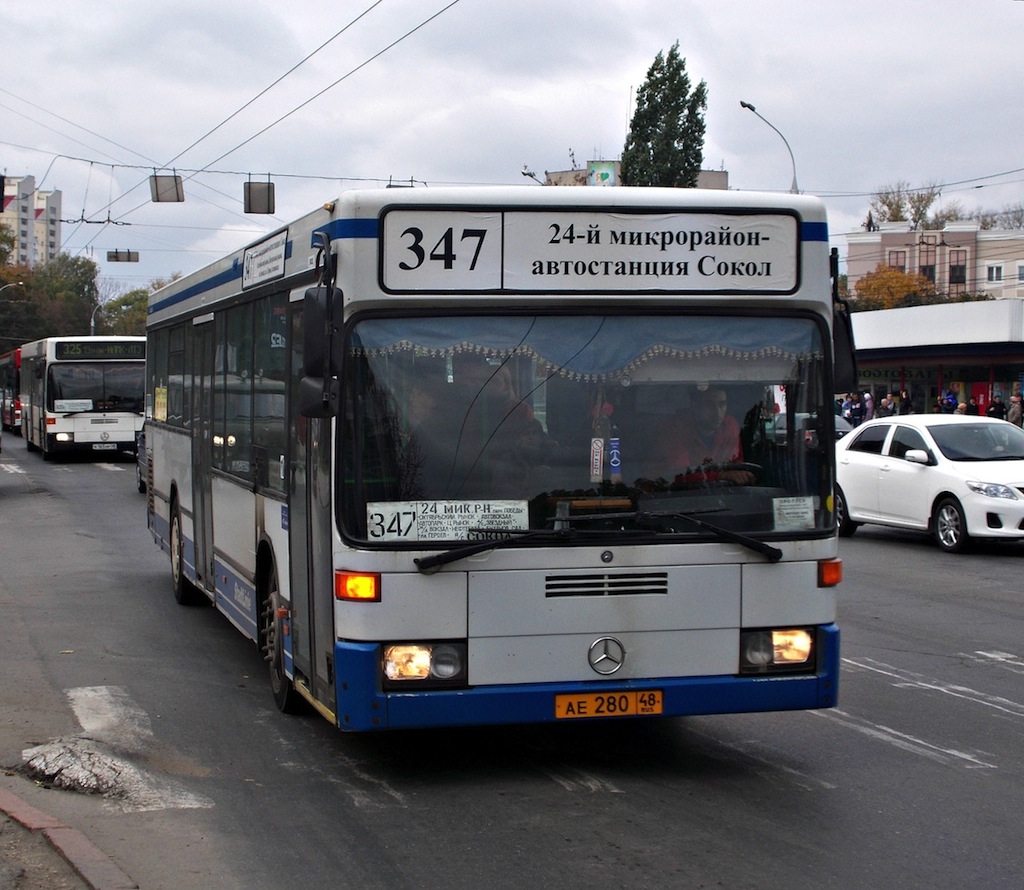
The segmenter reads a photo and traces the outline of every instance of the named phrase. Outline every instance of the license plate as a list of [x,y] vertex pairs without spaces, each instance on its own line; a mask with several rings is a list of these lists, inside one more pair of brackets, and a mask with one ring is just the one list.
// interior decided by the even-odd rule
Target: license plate
[[105,450],[103,451],[117,450],[117,443],[93,443],[92,446],[92,450]]
[[624,716],[659,715],[663,713],[663,699],[661,690],[638,690],[601,693],[573,694],[560,694],[555,696],[555,716],[559,719],[602,718]]

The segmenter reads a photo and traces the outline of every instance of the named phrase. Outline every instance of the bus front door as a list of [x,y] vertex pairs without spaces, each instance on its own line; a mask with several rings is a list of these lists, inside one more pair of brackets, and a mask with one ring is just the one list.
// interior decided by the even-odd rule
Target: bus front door
[[291,592],[291,634],[295,672],[304,677],[314,698],[331,711],[335,712],[333,649],[334,644],[331,491],[332,466],[331,453],[331,420],[300,417],[297,411],[299,382],[302,377],[302,307],[300,303],[291,305],[291,365],[289,377],[289,440],[291,444],[288,477],[289,553]]
[[193,394],[195,399],[192,432],[192,493],[195,558],[198,587],[212,593],[214,588],[214,577],[212,569],[212,495],[210,470],[213,459],[213,388],[215,357],[215,326],[212,320],[193,326],[194,360]]

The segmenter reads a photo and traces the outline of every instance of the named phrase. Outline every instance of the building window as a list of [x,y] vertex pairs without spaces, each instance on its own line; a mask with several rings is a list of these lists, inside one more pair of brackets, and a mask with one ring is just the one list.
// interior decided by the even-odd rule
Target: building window
[[949,284],[951,293],[963,293],[966,286],[967,250],[949,250]]
[[919,253],[919,274],[934,284],[936,280],[936,245],[930,241],[923,241],[920,246]]
[[906,251],[890,250],[888,257],[888,266],[904,273],[906,272]]
[[1018,282],[1024,282],[1024,265],[1018,265]]
[[1002,281],[1003,275],[1003,269],[1002,265],[991,265],[987,267],[987,281],[991,283],[997,283]]

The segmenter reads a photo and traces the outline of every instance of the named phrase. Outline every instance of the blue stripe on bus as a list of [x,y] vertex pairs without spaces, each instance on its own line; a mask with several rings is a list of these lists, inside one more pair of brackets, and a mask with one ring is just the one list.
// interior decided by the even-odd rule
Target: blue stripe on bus
[[802,221],[800,227],[800,236],[802,241],[814,241],[829,242],[827,223],[821,222],[812,222]]
[[373,239],[379,236],[379,224],[377,218],[346,218],[333,220],[324,225],[314,229],[311,238],[311,246],[315,246],[316,242],[314,237],[317,232],[326,232],[331,240],[340,239]]
[[819,628],[818,672],[808,675],[719,676],[600,682],[596,681],[479,687],[463,689],[400,693],[383,693],[379,687],[381,656],[379,643],[335,643],[335,671],[339,680],[336,693],[338,726],[343,730],[374,730],[431,727],[555,722],[554,695],[658,689],[663,693],[663,717],[826,708],[836,705],[839,679],[839,628],[834,624]]
[[180,303],[191,298],[241,278],[242,272],[242,265],[241,261],[236,261],[231,268],[210,277],[178,292],[150,306],[148,311],[150,315]]
[[[151,315],[194,297],[235,281],[241,281],[244,265],[242,259],[244,251],[234,258],[231,267],[180,291],[150,306],[147,313]],[[286,243],[285,250],[285,262],[293,256],[293,242],[290,238]]]
[[226,615],[231,622],[250,639],[257,639],[257,607],[255,586],[216,557],[214,563],[216,602],[217,608]]

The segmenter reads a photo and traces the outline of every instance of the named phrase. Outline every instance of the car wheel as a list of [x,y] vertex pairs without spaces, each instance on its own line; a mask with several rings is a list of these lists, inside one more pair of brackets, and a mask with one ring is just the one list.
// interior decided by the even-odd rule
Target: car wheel
[[965,517],[962,507],[955,498],[945,498],[937,504],[933,518],[933,530],[936,541],[941,548],[948,552],[955,553],[963,551],[968,543],[968,535]]
[[849,516],[844,496],[842,490],[836,486],[834,493],[834,504],[839,537],[849,537],[853,535],[860,524],[851,520]]

